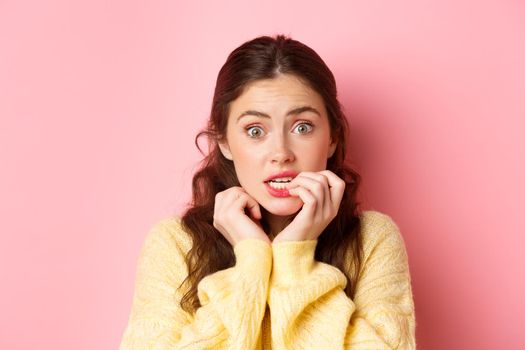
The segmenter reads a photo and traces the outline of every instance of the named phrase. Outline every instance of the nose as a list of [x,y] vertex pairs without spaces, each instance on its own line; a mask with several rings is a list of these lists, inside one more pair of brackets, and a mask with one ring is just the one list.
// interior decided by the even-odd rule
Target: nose
[[295,158],[294,154],[287,141],[286,138],[281,135],[279,135],[273,143],[273,147],[271,151],[271,163],[277,163],[294,162]]

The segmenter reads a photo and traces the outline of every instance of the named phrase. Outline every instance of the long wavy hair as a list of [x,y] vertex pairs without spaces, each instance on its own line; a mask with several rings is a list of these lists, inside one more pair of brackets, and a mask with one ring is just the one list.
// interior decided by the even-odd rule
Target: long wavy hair
[[[192,199],[181,218],[181,226],[192,238],[193,244],[186,257],[188,275],[179,288],[186,284],[186,291],[180,303],[184,310],[193,314],[201,306],[197,294],[198,283],[207,275],[236,265],[232,246],[213,225],[214,203],[216,194],[233,186],[240,186],[232,161],[223,156],[217,143],[225,139],[230,103],[240,96],[247,85],[258,80],[275,78],[280,74],[290,74],[297,77],[322,96],[327,110],[332,139],[338,143],[334,153],[327,161],[327,168],[345,181],[346,185],[337,216],[330,223],[319,237],[315,252],[315,260],[338,267],[346,276],[348,281],[345,292],[350,298],[354,298],[355,288],[361,268],[362,256],[361,225],[356,197],[361,178],[357,172],[345,164],[346,148],[346,137],[349,132],[348,122],[338,101],[335,78],[330,70],[318,54],[309,47],[300,42],[281,34],[274,37],[262,36],[246,42],[231,52],[218,74],[212,104],[211,113],[207,126],[196,135],[194,143],[204,157],[192,180]],[[199,146],[198,140],[202,136],[208,136],[208,155],[204,154]],[[262,225],[266,233],[269,227],[263,212]],[[345,261],[350,261],[353,265],[353,274],[347,267]]]

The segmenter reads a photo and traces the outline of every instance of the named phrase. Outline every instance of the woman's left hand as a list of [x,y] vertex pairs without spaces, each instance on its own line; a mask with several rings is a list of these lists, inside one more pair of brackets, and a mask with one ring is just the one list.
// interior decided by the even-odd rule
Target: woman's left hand
[[290,182],[289,191],[290,195],[299,197],[304,203],[300,211],[291,223],[287,226],[273,239],[272,244],[282,241],[293,241],[316,240],[323,231],[336,216],[342,199],[346,183],[340,178],[332,172],[328,170],[324,170],[319,172],[302,172]]

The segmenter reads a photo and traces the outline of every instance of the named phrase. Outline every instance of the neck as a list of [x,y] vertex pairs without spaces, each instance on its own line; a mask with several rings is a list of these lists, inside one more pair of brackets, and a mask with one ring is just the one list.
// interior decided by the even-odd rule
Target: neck
[[293,219],[296,215],[282,216],[276,215],[269,212],[265,209],[261,207],[262,220],[261,221],[266,233],[272,241]]

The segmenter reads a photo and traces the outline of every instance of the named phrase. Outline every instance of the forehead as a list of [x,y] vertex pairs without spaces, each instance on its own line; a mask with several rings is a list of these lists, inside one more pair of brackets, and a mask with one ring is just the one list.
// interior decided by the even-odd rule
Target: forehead
[[232,108],[248,105],[257,105],[264,106],[273,105],[296,104],[300,103],[314,105],[320,108],[324,105],[322,98],[319,94],[298,78],[292,75],[286,74],[270,79],[258,80],[247,85],[242,93],[237,99],[232,102]]

